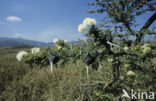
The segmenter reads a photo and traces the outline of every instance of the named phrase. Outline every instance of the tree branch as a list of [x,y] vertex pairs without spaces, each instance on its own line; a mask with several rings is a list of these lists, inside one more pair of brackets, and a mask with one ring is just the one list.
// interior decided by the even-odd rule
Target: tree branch
[[144,25],[140,30],[141,31],[145,29],[149,29],[148,28],[156,19],[156,11],[147,21]]
[[102,85],[106,84],[106,81],[96,81],[91,84],[89,84],[87,83],[82,86],[94,86],[99,84],[103,84]]
[[142,28],[140,29],[139,33],[140,34],[136,36],[136,42],[138,42],[138,44],[141,40],[143,36],[143,30],[145,30],[149,28],[152,23],[156,20],[156,11],[146,22]]
[[128,30],[130,32],[131,32],[132,35],[134,35],[133,31],[130,27],[128,23],[124,21],[123,23]]

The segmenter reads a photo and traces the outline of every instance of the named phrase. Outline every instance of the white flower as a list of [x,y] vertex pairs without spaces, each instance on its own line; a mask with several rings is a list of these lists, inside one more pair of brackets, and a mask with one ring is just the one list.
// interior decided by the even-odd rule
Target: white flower
[[141,49],[145,49],[147,47],[143,45],[142,47],[141,45]]
[[144,44],[145,47],[148,47],[150,45],[148,44]]
[[129,49],[128,47],[124,47],[124,49],[127,53]]
[[60,45],[55,44],[55,47],[58,47]]
[[18,61],[21,61],[24,55],[28,55],[29,54],[25,51],[21,51],[17,53],[16,57]]
[[149,44],[143,44],[145,45],[141,46],[141,49],[146,49],[144,48],[149,47]]
[[67,43],[68,41],[69,40],[64,40],[64,43]]
[[40,48],[35,48],[35,47],[31,49],[32,54],[35,54],[40,52]]
[[60,39],[55,39],[52,41],[56,44],[59,40]]
[[82,33],[87,29],[87,25],[83,24],[81,24],[78,26],[78,30],[81,34]]
[[150,47],[146,47],[142,50],[144,51],[142,52],[146,54],[151,52],[151,48]]
[[108,58],[108,62],[113,62],[113,59],[112,58]]
[[78,30],[80,33],[84,33],[84,32],[87,28],[87,26],[91,25],[95,25],[96,24],[96,20],[92,18],[86,18],[82,21],[84,22],[78,26]]
[[124,66],[125,68],[130,67],[130,64],[124,64]]
[[95,25],[96,24],[96,20],[92,18],[86,18],[83,20],[83,24],[88,26],[89,25]]
[[127,74],[127,76],[134,76],[136,74],[132,71],[128,71]]
[[124,76],[120,76],[120,78],[119,76],[120,80],[124,80]]
[[59,50],[63,48],[61,46],[57,46],[58,51]]

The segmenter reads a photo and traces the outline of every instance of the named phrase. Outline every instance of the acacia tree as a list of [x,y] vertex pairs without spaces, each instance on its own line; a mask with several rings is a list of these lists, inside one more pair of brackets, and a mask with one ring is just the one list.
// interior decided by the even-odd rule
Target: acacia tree
[[[89,3],[89,5],[94,6],[96,6],[96,9],[89,12],[92,13],[104,13],[108,16],[104,17],[107,19],[107,23],[109,20],[109,25],[115,25],[116,31],[117,29],[118,33],[119,28],[121,33],[124,29],[125,30],[127,35],[131,35],[136,37],[136,43],[140,43],[142,39],[145,34],[155,34],[154,30],[150,30],[148,29],[152,23],[156,20],[156,1],[154,0],[93,0],[93,2],[91,3]],[[135,27],[137,26],[136,21],[136,17],[143,14],[143,13],[147,13],[145,12],[153,12],[153,14],[151,16],[145,23],[142,27],[142,28],[137,31],[136,31]]]

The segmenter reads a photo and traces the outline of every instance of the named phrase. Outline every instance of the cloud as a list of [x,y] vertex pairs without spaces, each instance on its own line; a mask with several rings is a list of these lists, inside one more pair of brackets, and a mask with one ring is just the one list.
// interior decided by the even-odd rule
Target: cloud
[[22,22],[22,19],[19,17],[14,16],[10,16],[6,18],[6,20],[16,22]]

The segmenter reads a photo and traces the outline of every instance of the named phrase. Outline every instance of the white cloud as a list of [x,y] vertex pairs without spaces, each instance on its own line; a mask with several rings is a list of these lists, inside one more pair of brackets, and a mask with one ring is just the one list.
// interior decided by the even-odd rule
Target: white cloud
[[6,19],[6,20],[16,22],[22,22],[22,19],[20,17],[12,16],[8,16]]

